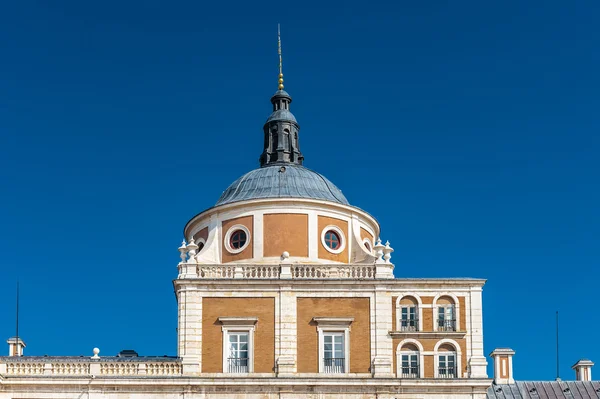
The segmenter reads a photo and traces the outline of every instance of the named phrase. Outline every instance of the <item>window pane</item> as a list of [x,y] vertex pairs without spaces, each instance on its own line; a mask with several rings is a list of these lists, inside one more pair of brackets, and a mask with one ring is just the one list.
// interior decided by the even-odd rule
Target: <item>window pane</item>
[[335,336],[334,339],[336,344],[340,343],[340,345],[343,341],[343,336],[339,335],[337,336]]
[[243,342],[247,343],[248,341],[248,334],[240,334],[239,337],[240,338],[240,342]]
[[230,343],[235,342],[237,342],[237,336],[235,335],[229,335],[229,341]]
[[332,342],[332,338],[334,338],[330,335],[324,335],[324,342],[327,343],[331,344]]
[[330,343],[325,343],[324,346],[324,350],[327,351],[332,351],[332,344]]

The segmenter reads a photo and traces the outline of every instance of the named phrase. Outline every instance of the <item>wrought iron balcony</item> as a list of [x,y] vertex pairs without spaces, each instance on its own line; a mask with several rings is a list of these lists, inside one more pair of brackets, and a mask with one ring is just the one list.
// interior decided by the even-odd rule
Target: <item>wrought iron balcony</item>
[[438,331],[457,331],[456,328],[456,320],[454,319],[438,319]]
[[439,367],[438,370],[438,378],[449,378],[449,379],[453,378],[457,378],[456,367]]
[[401,377],[404,378],[419,378],[419,373],[418,366],[414,367],[402,367],[401,370]]
[[228,358],[228,372],[231,373],[248,373],[249,371],[248,363],[249,358]]
[[416,317],[415,319],[404,319],[400,320],[400,331],[405,332],[415,332],[419,331],[419,321]]
[[345,359],[343,358],[325,358],[323,359],[324,365],[324,372],[327,373],[344,373],[345,371]]

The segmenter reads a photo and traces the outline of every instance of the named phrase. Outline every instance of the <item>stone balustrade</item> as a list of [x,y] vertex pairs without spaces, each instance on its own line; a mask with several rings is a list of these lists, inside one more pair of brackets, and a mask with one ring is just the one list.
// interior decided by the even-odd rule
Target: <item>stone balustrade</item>
[[241,264],[233,265],[229,264],[221,265],[207,265],[188,263],[180,263],[180,269],[184,272],[179,275],[188,277],[206,279],[365,279],[388,278],[387,274],[384,276],[377,276],[377,264],[287,264],[273,265]]
[[44,375],[57,376],[136,376],[142,375],[153,376],[173,376],[182,375],[182,368],[180,360],[173,358],[103,358],[95,359],[76,357],[21,357],[0,359],[0,375],[13,376],[40,376]]

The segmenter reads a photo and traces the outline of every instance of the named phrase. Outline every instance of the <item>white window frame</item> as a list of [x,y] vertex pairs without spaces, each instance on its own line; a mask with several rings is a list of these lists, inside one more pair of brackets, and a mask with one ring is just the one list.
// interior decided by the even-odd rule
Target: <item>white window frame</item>
[[[419,313],[419,306],[414,304],[410,304],[412,305],[400,305],[399,308],[399,316],[398,321],[399,323],[398,327],[398,331],[411,332],[419,332],[421,331],[420,326],[421,320],[420,322]],[[416,321],[415,325],[415,329],[414,331],[408,330],[410,329],[402,330],[402,309],[411,309],[409,308],[414,308],[415,310],[414,314],[415,318],[414,321]],[[410,311],[406,314],[410,315]],[[412,319],[406,319],[407,321]]]
[[[350,326],[354,319],[353,317],[314,317],[313,321],[317,323],[319,359],[319,373],[325,374],[324,359],[324,333],[328,332],[337,333],[344,333],[344,370],[343,374],[348,374],[350,369]],[[340,373],[331,373],[332,377]]]
[[[245,226],[240,224],[236,224],[228,229],[225,235],[224,240],[224,245],[226,249],[229,253],[236,254],[240,253],[246,249],[249,245],[251,241],[251,237],[250,230]],[[231,235],[238,230],[242,230],[246,235],[246,241],[244,245],[238,249],[231,247]]]
[[458,298],[455,294],[444,292],[446,293],[441,293],[435,296],[433,303],[434,321],[434,331],[441,331],[439,328],[439,321],[438,323],[439,317],[439,307],[443,307],[447,305],[438,304],[439,298],[446,296],[452,298],[454,309],[455,330],[456,332],[460,331],[460,303]]
[[[418,327],[418,332],[423,332],[423,305],[420,296],[415,293],[408,292],[402,294],[397,297],[396,302],[396,330],[400,331],[401,323],[401,310],[398,310],[403,306],[409,306],[400,304],[401,300],[405,297],[410,297],[414,298],[417,302],[416,307],[417,307]],[[434,324],[434,331],[436,331],[437,325],[438,324]]]
[[417,339],[408,338],[401,341],[396,348],[396,368],[396,374],[398,378],[402,378],[401,363],[401,355],[404,353],[410,353],[415,354],[415,351],[410,351],[402,352],[402,348],[408,344],[412,344],[417,347],[418,351],[418,358],[419,378],[424,378],[424,349],[422,345]]
[[[436,309],[436,324],[438,331],[444,331],[449,332],[454,331],[458,331],[458,328],[456,316],[456,305],[452,304],[444,304],[442,305],[438,305]],[[444,322],[449,321],[454,321],[454,330],[440,330],[439,320],[441,320],[439,317],[441,308],[443,309],[444,319],[443,317]],[[452,318],[447,318],[449,312],[451,314]],[[451,309],[451,312],[448,310]]]
[[[328,225],[322,230],[321,235],[321,243],[329,253],[338,254],[342,253],[345,249],[346,245],[346,238],[342,230],[338,226],[332,225]],[[333,249],[328,246],[325,240],[325,234],[330,230],[331,230],[338,234],[340,241],[340,245],[338,249]]]
[[[461,378],[462,363],[461,365],[462,356],[460,347],[457,342],[451,339],[442,339],[435,344],[434,351],[434,378],[440,378],[439,373],[439,356],[444,355],[453,354],[455,358],[455,366],[456,372],[454,378]],[[447,351],[440,352],[439,347],[444,344],[450,344],[455,350],[451,352]]]
[[229,338],[230,332],[233,333],[248,333],[248,373],[254,373],[254,333],[258,319],[257,317],[219,317],[218,320],[222,323],[223,355],[223,373],[232,374],[228,372],[229,368],[228,359],[230,357],[229,348]]
[[[399,360],[400,362],[398,366],[399,373],[399,377],[403,379],[403,374],[402,369],[403,369],[402,362],[402,356],[414,356],[416,357],[417,365],[417,373],[416,377],[404,377],[405,378],[421,378],[420,369],[420,353],[417,351],[401,351],[399,355]],[[409,369],[410,367],[410,358],[409,360]]]

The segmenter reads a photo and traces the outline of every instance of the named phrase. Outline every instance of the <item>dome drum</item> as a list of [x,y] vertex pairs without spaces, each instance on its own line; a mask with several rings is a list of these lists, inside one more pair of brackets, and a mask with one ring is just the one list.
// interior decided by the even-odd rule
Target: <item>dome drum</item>
[[310,199],[266,199],[240,202],[210,209],[197,216],[188,223],[185,230],[186,240],[202,241],[204,245],[195,256],[196,262],[207,264],[244,263],[278,264],[282,263],[282,255],[287,252],[286,263],[349,263],[374,262],[375,258],[372,246],[364,243],[373,243],[379,233],[378,224],[370,215],[356,208]]

